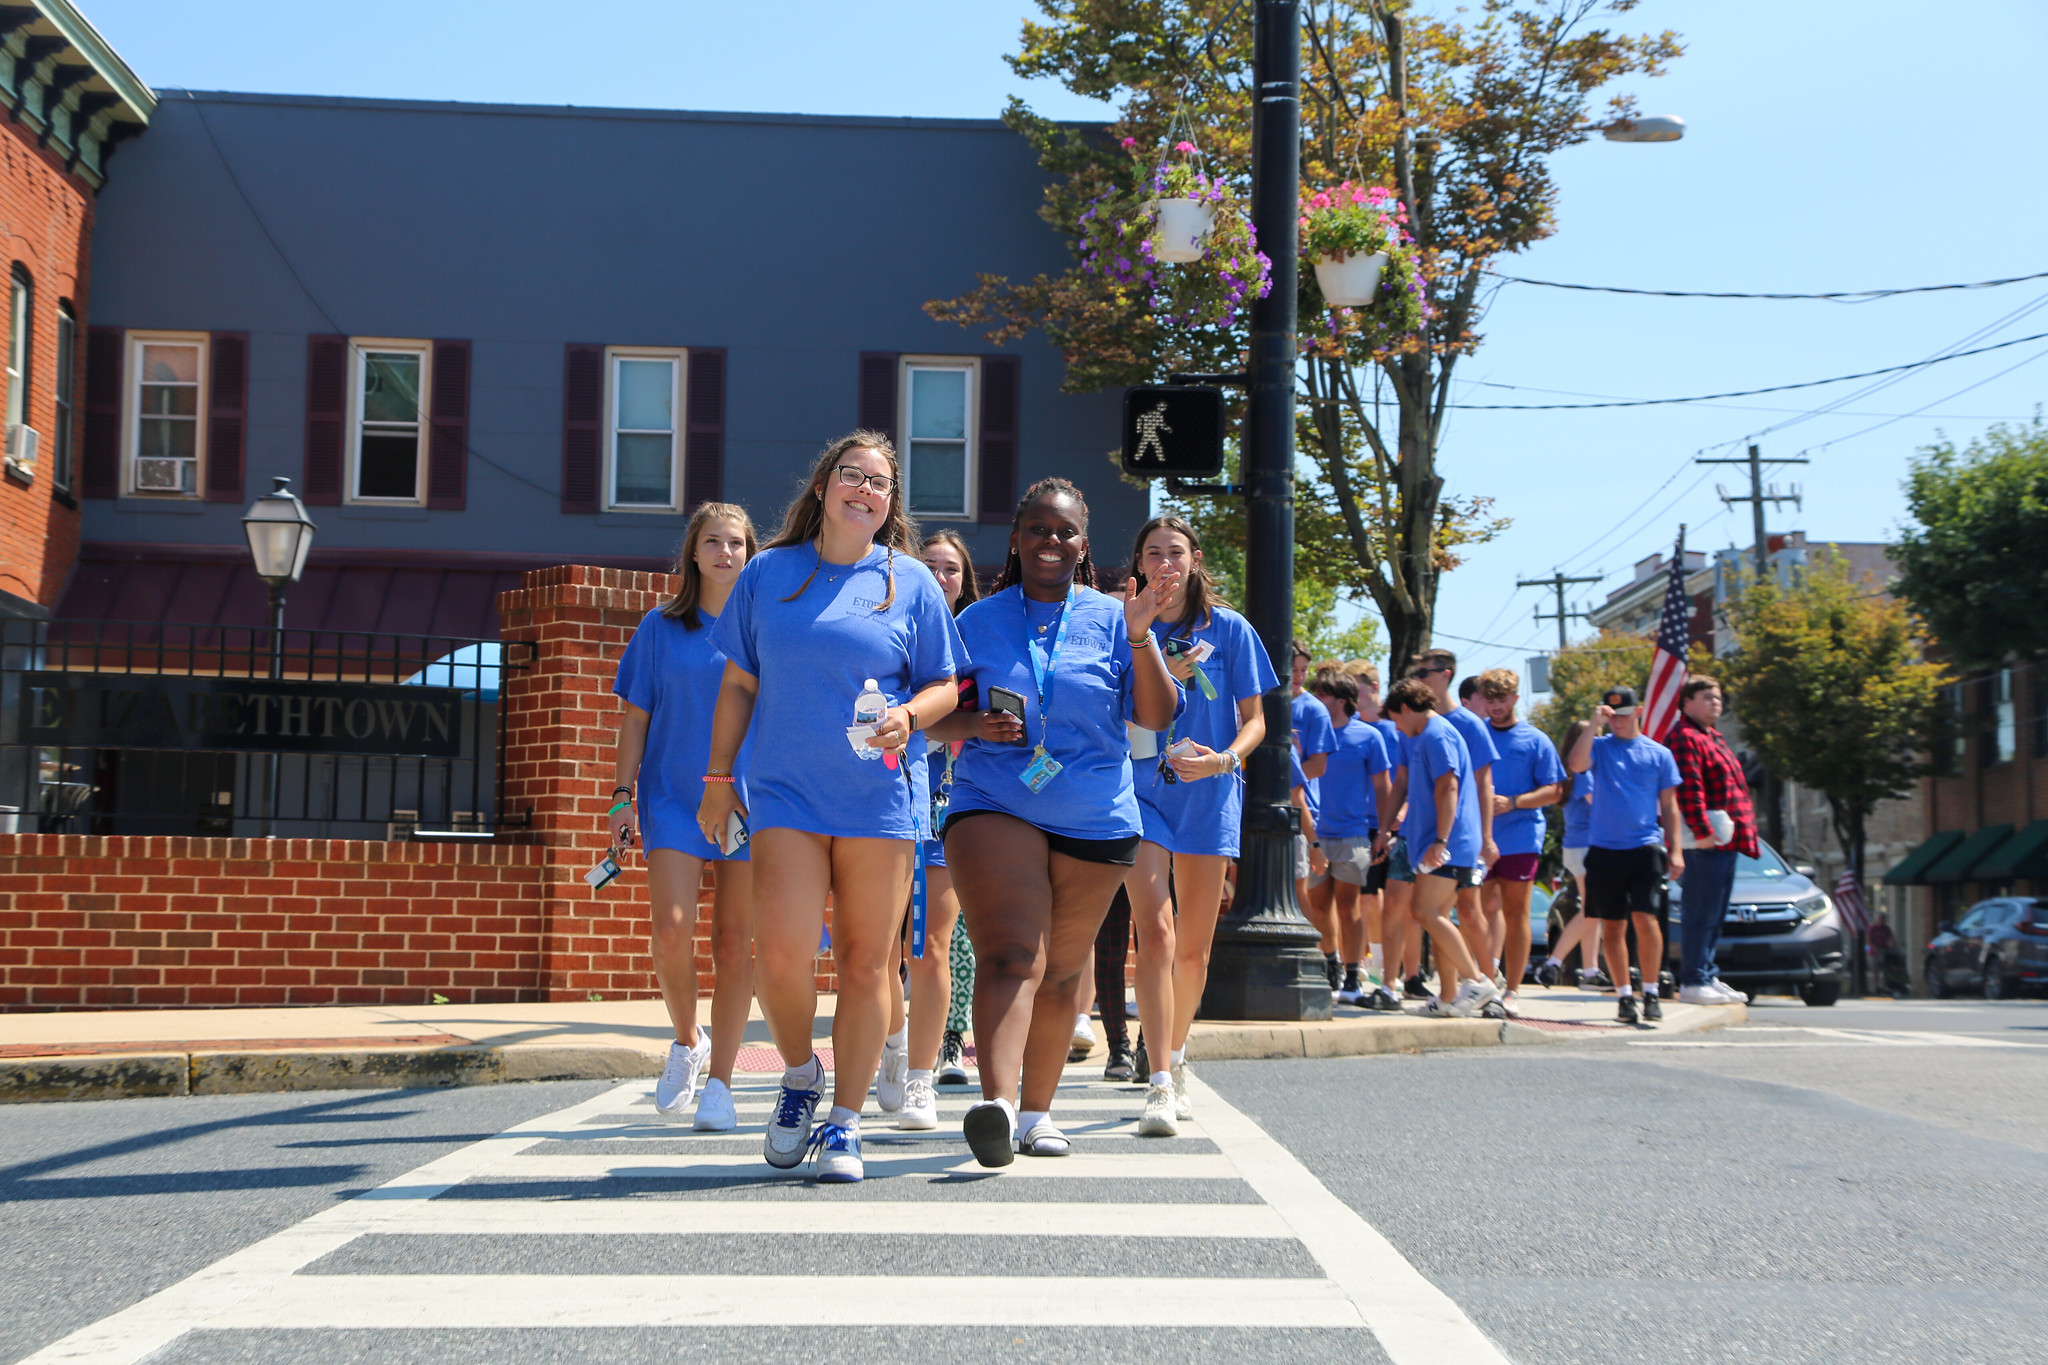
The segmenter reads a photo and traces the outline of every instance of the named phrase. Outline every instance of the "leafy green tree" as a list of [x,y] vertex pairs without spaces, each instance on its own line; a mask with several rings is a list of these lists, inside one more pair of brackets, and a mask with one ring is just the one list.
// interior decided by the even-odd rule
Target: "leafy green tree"
[[1851,874],[1862,880],[1867,818],[1879,802],[1908,795],[1926,769],[1922,757],[1935,717],[1938,691],[1949,679],[1944,666],[1921,660],[1920,624],[1909,607],[1856,576],[1842,557],[1822,553],[1787,585],[1768,579],[1749,585],[1732,599],[1727,611],[1738,649],[1715,662],[1746,735],[1774,773],[1823,793]]
[[1920,450],[1907,483],[1908,510],[1915,524],[1903,532],[1892,554],[1903,572],[1895,588],[1924,619],[1933,637],[1957,660],[1966,664],[1994,664],[2014,655],[2036,660],[2048,652],[2048,487],[2048,427],[2038,415],[2029,425],[1996,425],[1961,451],[1945,441]]
[[[1440,575],[1454,565],[1459,545],[1487,539],[1506,525],[1473,499],[1448,496],[1437,464],[1456,362],[1479,344],[1487,265],[1552,233],[1556,196],[1549,158],[1593,135],[1595,94],[1618,77],[1659,73],[1681,50],[1673,34],[1622,34],[1607,22],[1634,9],[1638,0],[1496,0],[1429,13],[1418,0],[1332,0],[1303,7],[1302,187],[1309,194],[1344,182],[1390,186],[1405,209],[1430,307],[1421,333],[1376,333],[1323,302],[1312,269],[1300,271],[1303,351],[1298,509],[1316,512],[1298,539],[1301,556],[1341,558],[1346,572],[1326,580],[1370,597],[1387,629],[1390,657],[1402,661],[1429,643]],[[1244,364],[1248,317],[1223,324],[1179,320],[1151,307],[1148,294],[1086,264],[1087,214],[1108,195],[1129,195],[1185,127],[1195,128],[1207,171],[1247,196],[1251,169],[1251,11],[1232,0],[1038,0],[1046,21],[1025,23],[1013,70],[1119,106],[1107,136],[1044,119],[1014,100],[1004,118],[1033,144],[1050,179],[1042,213],[1073,245],[1073,267],[1020,282],[985,273],[967,294],[926,304],[933,317],[985,328],[997,344],[1041,327],[1067,360],[1066,387],[1077,392],[1152,380],[1171,371],[1234,371]],[[1610,117],[1634,112],[1628,99],[1611,99]]]
[[1654,644],[1645,637],[1608,628],[1591,640],[1574,642],[1550,658],[1550,697],[1533,709],[1529,720],[1561,749],[1572,722],[1592,717],[1607,689],[1622,684],[1643,692],[1654,655]]

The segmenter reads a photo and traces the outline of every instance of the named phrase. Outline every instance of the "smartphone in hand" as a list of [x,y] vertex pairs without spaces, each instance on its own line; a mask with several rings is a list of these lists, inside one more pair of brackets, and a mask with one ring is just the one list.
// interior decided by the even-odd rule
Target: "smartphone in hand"
[[990,710],[1013,715],[1019,724],[1020,734],[1014,743],[1021,746],[1026,743],[1022,730],[1025,726],[1025,707],[1024,698],[1014,691],[999,687],[989,687],[988,692],[988,705]]

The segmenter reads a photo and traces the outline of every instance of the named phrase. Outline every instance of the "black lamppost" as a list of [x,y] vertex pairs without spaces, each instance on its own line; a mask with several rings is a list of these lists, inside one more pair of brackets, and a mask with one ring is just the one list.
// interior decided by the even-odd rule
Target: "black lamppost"
[[[1252,219],[1260,248],[1271,260],[1271,290],[1252,304],[1248,394],[1241,463],[1247,510],[1246,614],[1283,679],[1291,656],[1294,534],[1293,474],[1297,303],[1299,147],[1299,0],[1255,0]],[[1299,818],[1288,800],[1291,723],[1288,687],[1283,683],[1262,698],[1267,735],[1247,766],[1247,788],[1235,902],[1217,928],[1208,983],[1198,1012],[1209,1019],[1328,1019],[1333,1001],[1318,948],[1319,935],[1300,913],[1293,887],[1294,843]]]
[[[285,594],[288,586],[300,579],[317,529],[299,499],[289,491],[290,478],[275,475],[273,491],[256,499],[242,519],[257,574],[268,588],[271,618],[269,676],[274,681],[282,678]],[[261,833],[269,837],[277,814],[280,757],[274,753],[269,757],[266,812]]]

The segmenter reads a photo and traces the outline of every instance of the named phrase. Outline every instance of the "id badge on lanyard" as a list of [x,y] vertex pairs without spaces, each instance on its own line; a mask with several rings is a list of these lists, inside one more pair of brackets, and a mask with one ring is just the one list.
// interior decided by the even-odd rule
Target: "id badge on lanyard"
[[[1026,651],[1032,665],[1037,686],[1041,735],[1030,762],[1019,778],[1029,791],[1037,795],[1060,774],[1064,767],[1047,752],[1044,742],[1052,677],[1072,613],[1077,589],[1070,587],[1050,649],[1042,660],[1029,637],[1029,618],[1026,612],[1027,633]],[[1020,602],[1024,599],[1019,587]]]

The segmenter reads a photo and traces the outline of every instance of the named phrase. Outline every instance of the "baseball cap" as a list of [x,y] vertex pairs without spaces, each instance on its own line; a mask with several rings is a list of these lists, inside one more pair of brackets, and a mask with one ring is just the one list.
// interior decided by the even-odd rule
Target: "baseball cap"
[[1634,715],[1638,705],[1637,697],[1633,689],[1625,685],[1609,688],[1603,697],[1603,701],[1616,715],[1623,716]]

